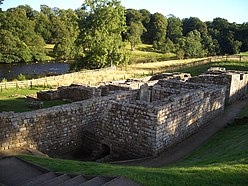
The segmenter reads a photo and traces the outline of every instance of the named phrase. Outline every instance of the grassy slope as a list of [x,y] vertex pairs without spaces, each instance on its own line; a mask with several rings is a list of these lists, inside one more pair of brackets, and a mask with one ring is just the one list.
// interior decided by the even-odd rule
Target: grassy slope
[[[44,88],[41,88],[35,87],[31,89],[30,88],[14,89],[9,89],[7,90],[3,89],[0,93],[0,112],[4,111],[8,111],[23,112],[34,110],[28,107],[28,103],[26,99],[25,100],[26,95],[34,94],[38,91],[44,90]],[[56,101],[44,101],[44,108],[45,108],[57,105],[65,104],[66,102],[58,100],[54,100]]]
[[177,164],[168,167],[156,168],[132,167],[108,165],[109,164],[103,164],[65,160],[43,158],[28,156],[22,156],[24,159],[29,160],[46,167],[54,171],[75,173],[90,174],[98,175],[99,174],[119,176],[125,176],[144,185],[224,185],[248,185],[248,124],[244,125],[234,125],[234,124],[227,127],[218,133],[205,144],[190,156]]
[[246,52],[242,52],[238,55],[244,56],[248,56],[248,51]]
[[207,71],[210,67],[223,67],[227,69],[228,70],[233,70],[248,71],[248,62],[230,61],[226,62],[214,62],[202,65],[195,66],[186,68],[182,68],[177,70],[179,72],[184,72],[191,73],[192,76],[195,76]]
[[[137,63],[143,62],[145,63],[150,62],[165,61],[167,60],[176,58],[176,55],[172,53],[165,53],[167,54],[159,53],[155,52],[151,45],[143,44],[139,44],[134,51],[131,51],[131,57],[130,61],[132,64]],[[126,48],[129,49],[130,47],[128,44]]]

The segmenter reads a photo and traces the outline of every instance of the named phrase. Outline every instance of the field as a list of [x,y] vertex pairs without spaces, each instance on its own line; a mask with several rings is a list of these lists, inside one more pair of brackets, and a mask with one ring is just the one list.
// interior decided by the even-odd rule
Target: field
[[248,51],[246,52],[242,52],[238,55],[243,56],[248,56]]
[[144,185],[150,186],[175,185],[181,186],[184,185],[214,185],[218,186],[225,185],[248,185],[248,124],[244,123],[241,125],[237,125],[233,123],[219,132],[214,136],[205,144],[184,160],[176,164],[167,167],[153,168],[138,167],[118,166],[88,162],[80,162],[76,161],[46,158],[27,156],[20,156],[26,159],[55,171],[60,172],[101,175],[124,176],[129,178]]
[[[26,96],[27,95],[37,94],[36,93],[36,92],[48,88],[36,87],[31,88],[17,89],[9,89],[7,90],[3,89],[0,93],[0,112],[6,111],[6,112],[10,111],[21,112],[31,111],[34,109],[29,108],[29,101],[27,101]],[[43,101],[44,104],[44,108],[50,107],[67,103],[68,102],[60,101]]]
[[196,76],[202,73],[207,71],[210,67],[223,67],[227,69],[228,70],[235,70],[244,71],[248,71],[248,62],[247,62],[230,61],[226,62],[214,62],[206,64],[194,66],[193,67],[181,68],[176,71],[181,72],[189,73],[193,76]]
[[[174,71],[185,72],[190,73],[194,76],[198,75],[206,71],[211,67],[224,67],[230,70],[241,70],[248,71],[248,62],[215,62],[184,68],[180,68],[176,65],[191,63],[189,62],[200,60],[198,59],[192,59],[188,60],[175,60],[163,62],[149,63],[141,63],[130,65],[126,67],[120,67],[115,70],[92,71],[88,71],[87,73],[74,77],[69,75],[64,78],[62,84],[60,79],[60,85],[70,85],[72,83],[94,85],[99,82],[103,82],[124,79],[136,77],[140,77],[154,74],[164,72],[169,72],[168,67],[175,66],[176,70],[171,70]],[[39,90],[26,88],[27,89],[15,89],[1,90],[0,95],[0,111],[9,111],[22,112],[32,110],[27,106],[28,102],[24,99],[24,95],[33,94],[42,89],[42,88],[37,89]],[[44,106],[46,107],[63,104],[65,102],[57,101],[53,101],[51,102],[44,102]],[[54,85],[56,86],[59,84],[55,83]]]
[[[164,61],[171,60],[176,58],[176,55],[172,53],[170,53],[164,54],[155,52],[151,45],[143,44],[139,44],[134,51],[131,51],[131,57],[130,62],[131,64],[140,63],[156,62],[160,61]],[[130,47],[128,44],[126,48]]]

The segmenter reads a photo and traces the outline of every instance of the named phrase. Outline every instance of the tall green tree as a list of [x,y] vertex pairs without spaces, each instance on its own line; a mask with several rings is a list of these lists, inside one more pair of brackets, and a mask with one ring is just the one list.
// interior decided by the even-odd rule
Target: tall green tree
[[125,9],[121,6],[120,1],[114,0],[87,0],[83,5],[88,12],[88,15],[85,20],[84,27],[82,28],[78,43],[83,47],[85,55],[81,60],[83,65],[88,67],[95,68],[99,68],[114,65],[116,65],[127,62],[129,59],[125,49],[124,43],[122,41],[122,33],[126,31],[125,14]]
[[188,33],[184,41],[183,48],[185,55],[185,57],[190,58],[203,57],[205,54],[205,50],[204,52],[203,47],[201,43],[201,35],[199,31],[195,30],[193,30]]
[[55,42],[54,53],[57,59],[71,59],[75,58],[77,52],[76,48],[76,44],[75,42],[79,34],[78,17],[75,11],[74,11],[70,9],[67,10],[58,10],[57,15],[58,13],[57,20],[57,28],[59,28],[56,33],[59,35],[57,35],[57,39]]
[[126,22],[128,29],[126,35],[127,39],[129,42],[131,46],[131,50],[133,51],[134,50],[136,45],[140,43],[141,43],[141,37],[142,35],[146,30],[142,23],[143,17],[141,13],[137,10],[133,9],[127,9],[126,12]]
[[207,33],[207,27],[206,23],[201,21],[199,18],[195,17],[189,17],[191,18],[186,18],[182,20],[183,26],[183,35],[185,36],[190,32],[196,30],[200,32],[202,36],[205,33]]
[[153,45],[154,48],[158,50],[161,50],[164,45],[164,44],[166,41],[166,34],[168,22],[167,23],[167,18],[163,15],[159,13],[156,13],[151,16],[151,27],[150,31],[152,35]]
[[176,17],[173,15],[171,15],[168,19],[167,36],[172,42],[176,44],[177,42],[178,44],[178,40],[182,37],[183,33],[182,32],[183,30],[182,25],[182,21],[181,19]]
[[0,62],[6,63],[21,62],[27,62],[32,60],[32,53],[28,46],[16,36],[13,35],[11,31],[1,29],[0,32]]
[[[18,44],[13,44],[13,46],[25,46],[24,49],[27,45],[29,51],[31,52],[32,57],[31,61],[29,57],[20,57],[21,53],[13,53],[13,55],[20,56],[18,57],[17,57],[15,62],[24,61],[22,62],[35,61],[41,61],[45,59],[44,47],[45,43],[42,37],[37,34],[34,30],[34,28],[35,22],[27,16],[26,7],[19,7],[15,8],[9,9],[8,10],[2,13],[1,14],[1,30],[9,31],[4,33],[13,43],[17,43]],[[21,45],[20,43],[24,43],[26,45]],[[26,55],[26,52],[24,52],[23,55]]]
[[147,31],[143,33],[141,37],[142,42],[148,44],[152,44],[153,41],[152,40],[151,31],[150,33],[151,25],[151,14],[148,10],[144,9],[142,9],[138,11],[142,14],[142,23],[146,30]]
[[215,18],[209,25],[209,32],[212,37],[212,38],[217,40],[219,45],[219,53],[216,54],[234,54],[239,53],[240,49],[242,45],[242,42],[237,40],[236,37],[236,33],[237,31],[235,27],[237,26],[236,24],[234,25],[230,24],[226,19],[220,18]]

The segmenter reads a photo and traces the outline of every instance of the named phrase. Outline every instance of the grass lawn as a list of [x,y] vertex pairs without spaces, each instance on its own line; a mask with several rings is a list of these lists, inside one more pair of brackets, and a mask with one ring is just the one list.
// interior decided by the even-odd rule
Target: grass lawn
[[243,56],[248,56],[248,51],[246,52],[242,52],[238,55]]
[[120,166],[87,162],[81,162],[77,161],[56,159],[27,156],[20,156],[23,158],[48,168],[54,171],[61,172],[100,175],[124,176],[129,178],[144,185],[152,185],[156,186],[169,185],[176,185],[180,186],[185,185],[214,185],[218,186],[225,185],[248,185],[248,124],[242,125],[238,125],[232,124],[219,132],[200,148],[184,160],[174,165],[168,167],[154,168]]
[[180,72],[184,72],[189,73],[193,76],[196,76],[202,73],[207,71],[210,67],[223,67],[227,69],[228,70],[235,70],[244,71],[248,71],[248,62],[230,61],[226,62],[214,62],[206,64],[194,66],[193,67],[181,68],[176,71]]
[[[10,111],[21,112],[31,111],[34,109],[29,108],[28,105],[29,102],[25,99],[26,95],[34,94],[38,91],[44,90],[44,88],[36,87],[31,88],[33,89],[28,88],[16,89],[7,89],[9,90],[3,89],[0,93],[0,112],[6,111],[6,112]],[[56,101],[43,101],[44,105],[44,108],[50,107],[58,105],[65,104],[66,102],[58,100],[54,100]]]
[[[177,58],[176,57],[176,55],[172,53],[166,53],[166,54],[155,52],[151,45],[143,44],[139,44],[134,51],[131,51],[131,57],[130,62],[131,64],[140,63],[156,62],[159,61],[165,61],[173,59]],[[127,48],[131,46],[127,45],[128,46]]]

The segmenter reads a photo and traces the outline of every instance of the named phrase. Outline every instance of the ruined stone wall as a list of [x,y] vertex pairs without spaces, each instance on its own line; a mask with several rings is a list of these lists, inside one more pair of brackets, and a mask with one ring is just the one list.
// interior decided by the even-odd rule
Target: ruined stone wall
[[[103,143],[110,146],[112,152],[121,155],[125,155],[125,158],[132,157],[142,157],[154,155],[160,152],[166,148],[175,144],[183,140],[188,136],[194,133],[209,120],[223,112],[224,108],[225,91],[225,87],[221,87],[213,86],[207,90],[201,89],[197,90],[191,89],[186,89],[187,86],[180,82],[176,83],[172,81],[167,84],[171,86],[174,85],[178,88],[173,90],[167,90],[168,95],[164,93],[167,91],[158,91],[157,87],[156,98],[160,97],[160,100],[154,99],[154,101],[150,103],[146,103],[141,101],[132,101],[128,100],[116,101],[111,101],[111,104],[108,104],[108,111],[105,112],[101,125],[98,125],[97,134]],[[194,86],[201,87],[201,85],[188,83],[188,86]],[[181,85],[182,90],[178,89]]]
[[239,99],[246,94],[247,90],[248,74],[245,74],[241,73],[239,74],[233,74],[232,77],[230,90],[229,101],[228,99],[229,103],[235,102],[234,101]]
[[226,103],[231,103],[238,99],[244,95],[246,94],[248,78],[248,75],[236,72],[238,73],[230,73],[226,72],[228,73],[209,73],[205,74],[195,77],[189,79],[188,81],[191,82],[198,83],[202,83],[218,85],[226,85]]
[[208,123],[207,122],[220,114],[224,111],[224,104],[225,88],[213,90],[207,93],[201,90],[194,91],[174,98],[170,98],[172,102],[157,108],[158,110],[156,132],[156,152],[159,152],[166,148],[174,145],[179,142],[183,140],[190,135],[196,132],[201,127]]
[[105,112],[103,120],[101,124],[102,125],[98,125],[97,132],[98,137],[100,138],[102,143],[109,146],[112,154],[117,154],[121,156],[126,159],[133,157],[143,157],[153,155],[153,149],[155,145],[155,140],[156,134],[155,130],[156,120],[156,114],[153,108],[147,105],[132,104],[128,102],[111,101],[108,106],[108,111]]
[[108,98],[104,98],[100,99],[92,99],[88,100],[51,108],[38,110],[37,111],[21,113],[0,113],[0,144],[1,150],[11,149],[17,147],[28,147],[37,149],[45,153],[52,154],[56,153],[56,154],[68,152],[76,149],[80,147],[82,143],[82,130],[89,125],[93,125],[99,121],[102,117],[101,113],[107,105]]

